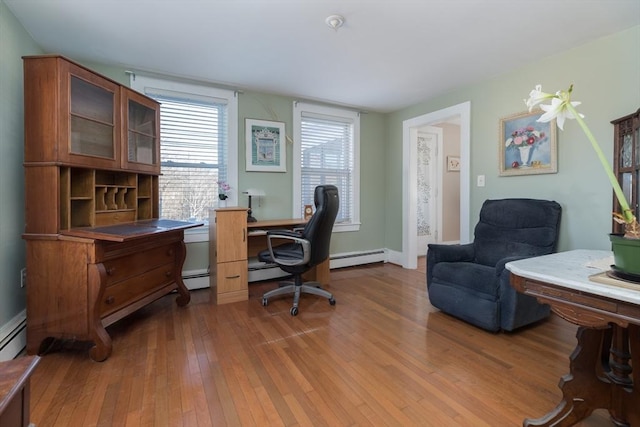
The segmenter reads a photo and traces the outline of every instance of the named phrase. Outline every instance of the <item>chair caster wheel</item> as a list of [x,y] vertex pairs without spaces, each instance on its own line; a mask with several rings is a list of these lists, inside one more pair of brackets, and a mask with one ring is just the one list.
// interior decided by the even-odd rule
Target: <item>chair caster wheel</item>
[[263,306],[267,306],[268,305],[268,301],[267,298],[263,298],[262,300],[262,304]]
[[298,308],[296,307],[292,307],[290,310],[291,317],[292,316],[296,316],[298,313]]
[[334,298],[330,298],[329,300],[329,304],[332,306],[334,306],[336,304],[336,300]]

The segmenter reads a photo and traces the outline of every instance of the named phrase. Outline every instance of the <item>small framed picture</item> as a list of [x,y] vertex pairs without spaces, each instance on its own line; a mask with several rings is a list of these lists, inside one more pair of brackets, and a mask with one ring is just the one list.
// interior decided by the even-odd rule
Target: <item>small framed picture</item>
[[460,157],[458,156],[447,156],[447,171],[460,171]]
[[246,171],[274,172],[286,172],[285,124],[281,122],[251,119],[246,119],[245,128],[246,136]]

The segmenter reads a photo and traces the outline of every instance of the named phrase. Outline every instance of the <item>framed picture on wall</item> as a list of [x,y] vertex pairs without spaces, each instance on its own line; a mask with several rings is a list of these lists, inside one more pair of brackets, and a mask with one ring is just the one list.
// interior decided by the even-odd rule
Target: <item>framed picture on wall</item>
[[245,126],[246,152],[246,171],[274,172],[286,172],[285,124],[280,122],[252,119],[245,119]]
[[556,120],[545,123],[536,122],[544,112],[534,111],[515,114],[500,119],[498,144],[499,152],[500,176],[540,174],[557,173]]
[[447,156],[447,171],[460,171],[460,157],[458,156]]

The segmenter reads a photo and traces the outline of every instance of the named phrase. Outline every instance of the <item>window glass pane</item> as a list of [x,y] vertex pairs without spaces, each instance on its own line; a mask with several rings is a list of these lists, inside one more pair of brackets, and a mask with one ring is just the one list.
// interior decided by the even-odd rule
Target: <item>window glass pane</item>
[[194,99],[185,94],[184,97],[147,93],[161,103],[160,122],[161,147],[160,206],[160,217],[169,219],[208,220],[208,210],[218,204],[218,181],[227,181],[227,108],[225,104],[199,97]]

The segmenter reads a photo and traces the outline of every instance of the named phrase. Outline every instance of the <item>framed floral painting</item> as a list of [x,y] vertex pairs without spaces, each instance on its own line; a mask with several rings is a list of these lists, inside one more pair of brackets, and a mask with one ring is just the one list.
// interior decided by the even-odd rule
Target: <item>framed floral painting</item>
[[519,113],[500,119],[499,140],[499,154],[500,176],[505,176],[539,174],[557,173],[557,138],[555,120],[545,123],[535,121],[544,113],[539,111]]

